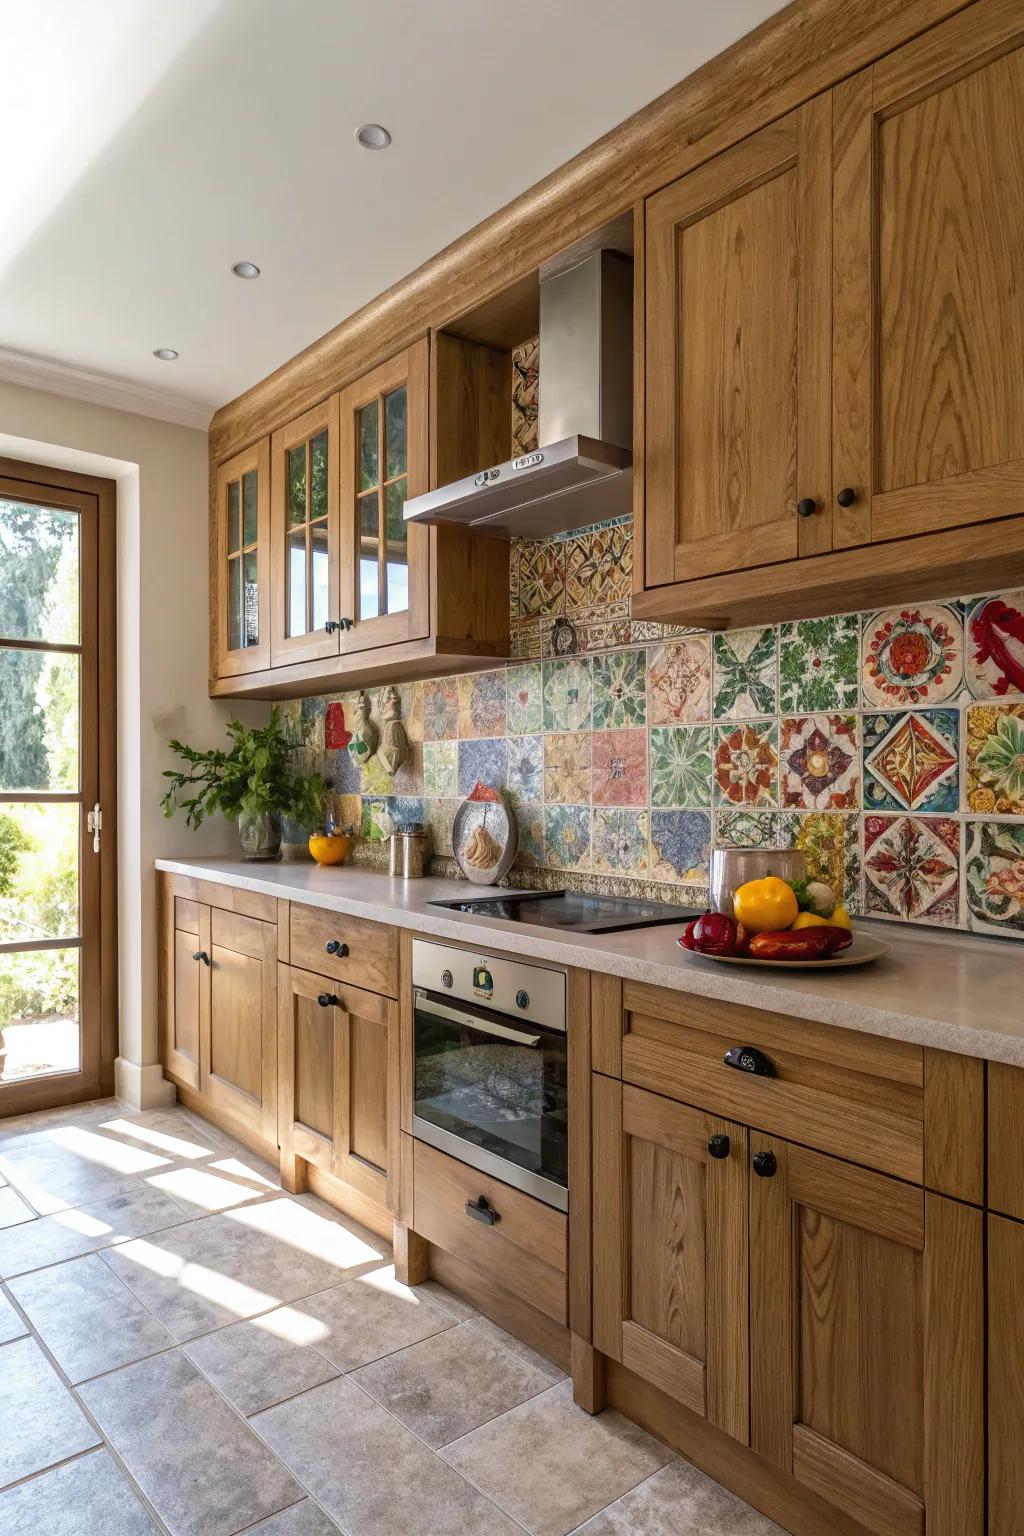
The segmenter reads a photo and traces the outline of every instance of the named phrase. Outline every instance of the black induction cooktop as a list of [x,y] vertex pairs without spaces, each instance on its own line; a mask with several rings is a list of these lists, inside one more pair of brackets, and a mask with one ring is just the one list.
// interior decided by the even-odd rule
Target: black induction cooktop
[[428,905],[468,914],[582,933],[612,932],[669,923],[685,923],[699,914],[696,910],[650,901],[622,897],[591,895],[567,891],[507,890],[498,893],[432,902]]

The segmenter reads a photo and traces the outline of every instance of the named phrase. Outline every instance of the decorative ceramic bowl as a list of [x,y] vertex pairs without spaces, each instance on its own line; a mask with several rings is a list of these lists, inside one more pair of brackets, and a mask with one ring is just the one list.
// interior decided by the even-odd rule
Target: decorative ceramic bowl
[[351,850],[353,842],[351,837],[343,835],[322,835],[316,834],[311,836],[308,841],[309,852],[319,865],[339,865],[343,863]]

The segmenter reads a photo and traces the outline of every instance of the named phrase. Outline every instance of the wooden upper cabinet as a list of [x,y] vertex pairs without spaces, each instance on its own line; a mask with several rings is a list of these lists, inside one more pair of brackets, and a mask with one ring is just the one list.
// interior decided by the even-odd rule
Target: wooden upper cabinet
[[264,438],[219,467],[216,482],[215,536],[218,627],[216,637],[217,668],[220,676],[233,676],[267,667],[270,662],[270,582],[271,560],[270,509],[270,439]]
[[[830,548],[829,350],[830,328],[831,98],[826,95],[748,138],[650,199],[646,209],[646,585],[680,582],[790,559]],[[812,515],[798,515],[800,502],[815,502]]]
[[1024,13],[1016,0],[983,0],[836,88],[834,272],[835,290],[834,421],[834,489],[855,489],[858,499],[847,512],[837,512],[837,546],[913,536],[1020,513],[1024,496]]
[[338,455],[338,399],[336,395],[273,434],[271,454],[271,497],[272,603],[271,662],[274,666],[329,657],[338,653],[339,588]]

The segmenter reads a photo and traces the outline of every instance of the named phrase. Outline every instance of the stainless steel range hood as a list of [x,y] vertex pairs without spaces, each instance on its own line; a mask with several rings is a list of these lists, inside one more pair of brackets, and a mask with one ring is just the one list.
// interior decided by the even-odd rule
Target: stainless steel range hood
[[538,449],[412,499],[405,505],[405,520],[471,525],[486,531],[536,539],[631,512],[632,368],[632,262],[616,251],[602,250],[540,284],[540,388]]

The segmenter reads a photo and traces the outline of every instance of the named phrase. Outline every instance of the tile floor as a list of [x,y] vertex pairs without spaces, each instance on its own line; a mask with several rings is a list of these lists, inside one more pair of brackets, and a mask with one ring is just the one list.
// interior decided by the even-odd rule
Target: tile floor
[[136,1115],[113,1101],[0,1122],[0,1530],[7,1536],[226,1536],[516,1536],[781,1536],[779,1529],[616,1412],[590,1418],[574,1406],[565,1374],[433,1282],[412,1291],[396,1283],[386,1244],[310,1196],[286,1196],[269,1168],[225,1136],[179,1108]]

